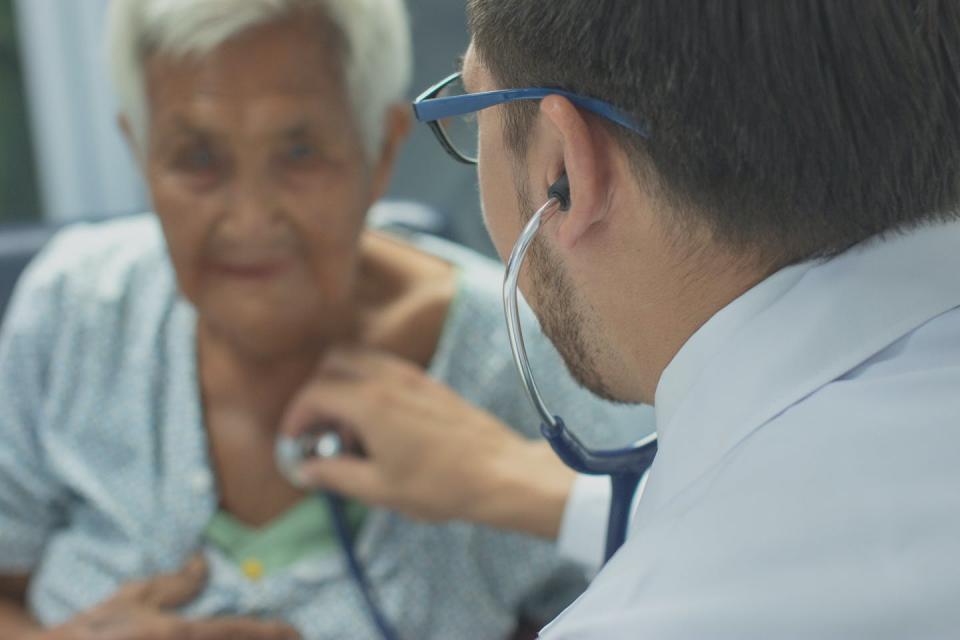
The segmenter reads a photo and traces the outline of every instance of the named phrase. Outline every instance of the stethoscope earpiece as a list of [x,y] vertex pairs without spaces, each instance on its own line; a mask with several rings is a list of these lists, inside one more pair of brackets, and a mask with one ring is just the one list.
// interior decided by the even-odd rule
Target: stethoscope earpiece
[[560,178],[549,187],[548,192],[548,198],[555,199],[559,202],[559,209],[563,211],[569,210],[571,202],[570,189],[569,181],[566,173],[563,173]]

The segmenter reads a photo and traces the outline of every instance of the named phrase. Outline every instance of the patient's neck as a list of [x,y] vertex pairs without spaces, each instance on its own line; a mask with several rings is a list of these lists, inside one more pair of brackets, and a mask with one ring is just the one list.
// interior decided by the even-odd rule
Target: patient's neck
[[312,350],[282,358],[252,357],[201,322],[197,329],[197,341],[200,389],[210,462],[216,477],[217,496],[221,508],[249,526],[265,526],[302,499],[303,494],[284,479],[276,467],[273,457],[276,436],[288,401],[312,373],[318,356]]
[[292,397],[314,373],[324,352],[332,346],[331,342],[316,341],[304,344],[301,349],[267,357],[260,353],[252,353],[201,322],[197,328],[197,341],[199,380],[205,404],[226,405],[245,412],[269,429],[276,429],[282,412]]

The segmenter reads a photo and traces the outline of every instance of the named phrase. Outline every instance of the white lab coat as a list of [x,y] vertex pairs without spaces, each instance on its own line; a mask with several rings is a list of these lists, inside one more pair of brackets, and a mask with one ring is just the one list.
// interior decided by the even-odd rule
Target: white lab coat
[[[873,240],[827,262],[794,266],[774,275],[720,312],[689,340],[666,369],[657,390],[656,406],[660,448],[640,501],[628,542],[594,580],[588,592],[542,632],[544,640],[642,638],[650,640],[720,638],[960,638],[960,223],[950,223]],[[597,538],[600,485],[582,483],[568,507],[559,543],[568,549],[575,544],[595,555],[601,543],[584,544],[584,537]]]

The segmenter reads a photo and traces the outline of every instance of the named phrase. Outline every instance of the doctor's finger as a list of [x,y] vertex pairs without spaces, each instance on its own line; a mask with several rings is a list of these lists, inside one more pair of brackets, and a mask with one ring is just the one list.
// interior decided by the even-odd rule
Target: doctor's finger
[[383,479],[374,462],[365,459],[351,456],[308,460],[297,469],[296,476],[301,488],[319,489],[328,491],[351,498],[370,505],[379,506],[389,506],[388,498],[389,486]]
[[393,442],[398,432],[409,435],[416,427],[436,395],[438,384],[424,374],[415,370],[406,372],[399,377],[344,378],[323,376],[316,378],[301,389],[288,405],[281,423],[281,432],[285,435],[295,437],[319,425],[335,428],[349,438],[355,439],[368,451],[386,436]]
[[370,385],[361,381],[323,378],[311,381],[298,392],[287,406],[280,427],[282,435],[296,437],[320,424],[333,426],[347,431],[363,440],[363,426],[369,423],[372,400]]

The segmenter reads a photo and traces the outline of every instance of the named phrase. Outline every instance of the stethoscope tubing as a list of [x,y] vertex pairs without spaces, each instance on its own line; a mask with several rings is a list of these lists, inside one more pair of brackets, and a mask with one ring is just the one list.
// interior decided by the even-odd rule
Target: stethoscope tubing
[[384,612],[381,605],[376,596],[368,576],[357,556],[343,498],[336,494],[327,492],[323,494],[327,502],[334,531],[340,546],[349,572],[364,602],[371,620],[383,640],[400,640],[399,634],[391,624]]
[[507,262],[502,293],[509,341],[515,362],[524,390],[541,419],[541,432],[561,460],[578,473],[610,476],[612,488],[604,561],[608,561],[624,543],[629,525],[632,504],[640,481],[652,463],[657,451],[657,434],[652,434],[628,448],[596,451],[586,446],[567,428],[562,418],[549,411],[536,383],[524,343],[518,302],[519,277],[528,252],[541,228],[570,200],[568,195],[556,194],[552,187],[550,198],[532,217],[521,233]]

